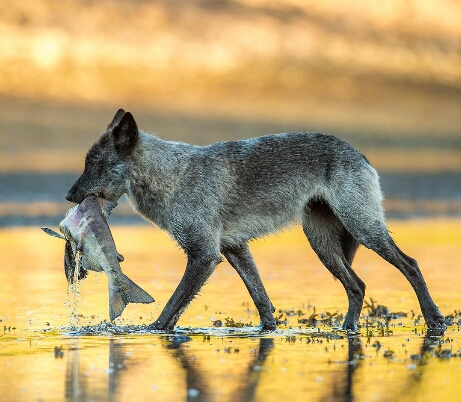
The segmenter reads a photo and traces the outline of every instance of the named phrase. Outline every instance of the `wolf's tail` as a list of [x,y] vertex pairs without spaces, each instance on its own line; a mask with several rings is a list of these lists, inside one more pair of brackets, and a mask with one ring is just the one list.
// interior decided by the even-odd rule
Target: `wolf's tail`
[[126,276],[123,273],[118,287],[109,283],[109,305],[110,321],[120,316],[128,303],[150,303],[155,301],[150,295]]

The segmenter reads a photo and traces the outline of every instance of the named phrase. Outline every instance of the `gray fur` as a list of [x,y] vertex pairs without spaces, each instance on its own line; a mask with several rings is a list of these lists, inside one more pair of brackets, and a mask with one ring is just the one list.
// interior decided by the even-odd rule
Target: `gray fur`
[[203,147],[163,140],[139,130],[132,115],[120,109],[106,131],[88,152],[83,173],[67,194],[67,200],[79,203],[90,193],[116,202],[122,194],[126,194],[133,207],[140,215],[168,232],[186,252],[188,260],[184,276],[159,317],[151,326],[160,329],[172,329],[184,311],[224,256],[240,275],[256,305],[264,329],[273,329],[277,326],[272,314],[274,308],[266,292],[247,244],[251,240],[300,222],[311,245],[323,263],[344,286],[349,300],[349,307],[344,324],[345,329],[356,330],[366,287],[350,266],[359,243],[369,247],[401,271],[413,286],[428,326],[434,328],[445,328],[444,318],[432,300],[416,261],[401,252],[390,237],[385,222],[378,176],[365,157],[350,145],[333,136],[309,133],[297,133],[270,135],[246,140],[223,142]]

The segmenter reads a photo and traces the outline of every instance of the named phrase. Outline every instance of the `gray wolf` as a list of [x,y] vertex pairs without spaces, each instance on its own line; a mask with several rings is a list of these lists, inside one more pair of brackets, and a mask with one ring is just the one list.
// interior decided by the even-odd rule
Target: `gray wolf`
[[402,272],[415,291],[426,323],[431,328],[445,328],[444,318],[432,299],[417,263],[398,248],[389,234],[385,221],[378,175],[365,157],[349,144],[333,136],[314,133],[293,133],[270,135],[245,140],[221,142],[204,147],[166,141],[138,129],[132,114],[120,109],[107,129],[86,154],[84,171],[68,192],[66,198],[78,204],[91,193],[116,202],[122,194],[126,194],[134,209],[145,218],[168,232],[187,254],[187,264],[184,275],[159,317],[150,327],[170,331],[224,256],[236,270],[244,282],[258,310],[263,330],[275,330],[274,308],[268,296],[248,246],[249,241],[280,230],[295,223],[300,223],[309,242],[323,264],[344,286],[350,304],[343,324],[344,329],[356,330],[365,294],[365,284],[350,267],[359,244],[371,249]]
[[[109,313],[111,321],[120,316],[128,303],[150,303],[154,301],[152,297],[122,273],[119,262],[124,258],[117,252],[110,229],[106,220],[117,203],[100,198],[90,194],[78,205],[70,209],[67,213],[64,220],[60,223],[59,227],[64,236],[47,228],[41,228],[51,236],[60,237],[66,240],[65,259],[65,270],[69,283],[74,282],[76,275],[81,276],[79,264],[86,270],[102,271],[108,276],[109,300]],[[78,259],[82,262],[77,264]]]

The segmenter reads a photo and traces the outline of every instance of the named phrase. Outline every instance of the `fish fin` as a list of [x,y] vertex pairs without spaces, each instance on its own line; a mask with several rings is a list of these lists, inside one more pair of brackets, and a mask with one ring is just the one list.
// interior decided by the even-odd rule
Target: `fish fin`
[[74,282],[74,275],[76,267],[75,255],[74,255],[72,247],[70,241],[66,241],[65,247],[64,260],[64,269],[67,280],[69,284],[73,284]]
[[66,240],[66,238],[61,234],[49,228],[45,227],[41,227],[42,230],[49,235],[55,237],[60,238]]
[[107,220],[111,214],[113,210],[118,204],[117,202],[110,201],[103,198],[98,197],[98,201],[101,207],[102,212],[104,215]]
[[112,321],[121,315],[126,306],[126,304],[124,300],[123,299],[122,294],[119,290],[119,288],[114,288],[109,285],[109,312],[110,320]]
[[123,288],[122,292],[127,302],[136,303],[151,303],[155,301],[150,295],[130,279],[127,276],[123,275],[123,284],[122,289]]
[[119,262],[123,262],[124,260],[124,256],[117,252],[117,258]]
[[[84,269],[82,261],[77,261],[80,257],[78,252],[77,255],[74,254],[71,242],[68,239],[65,246],[64,261],[64,268],[66,277],[69,284],[74,284],[76,279],[78,281],[85,279],[88,273],[86,269]],[[76,270],[79,270],[76,277]]]
[[85,270],[89,270],[97,272],[101,272],[103,271],[101,267],[101,266],[89,259],[84,255],[83,254],[82,261],[82,265]]
[[109,285],[109,307],[110,319],[113,320],[121,315],[121,314],[128,303],[151,303],[155,301],[150,295],[126,276],[122,274],[121,282],[121,286],[113,286]]

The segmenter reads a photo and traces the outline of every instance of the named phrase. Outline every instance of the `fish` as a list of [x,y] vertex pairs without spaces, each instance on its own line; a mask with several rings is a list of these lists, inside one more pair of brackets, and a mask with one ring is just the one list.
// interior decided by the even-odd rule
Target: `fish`
[[[69,285],[73,285],[77,279],[79,281],[86,278],[89,270],[93,270],[100,272],[102,269],[98,267],[95,270],[93,267],[94,263],[89,262],[82,254],[78,254],[77,251],[76,243],[70,239],[68,239],[61,234],[47,227],[41,227],[42,230],[49,235],[55,237],[65,240],[64,261],[64,271]],[[117,251],[117,258],[119,262],[124,261],[124,257],[119,253]],[[78,273],[76,277],[76,270],[78,270]]]
[[[77,262],[76,254],[74,251],[75,245],[72,241],[67,239],[61,234],[51,229],[46,227],[40,228],[46,233],[51,236],[59,238],[65,240],[64,257],[64,269],[67,281],[69,285],[73,285],[76,280],[80,281],[86,278],[88,271],[88,267],[86,270],[83,266],[81,259]],[[78,273],[75,277],[76,272],[75,272],[77,268]]]
[[64,269],[68,283],[72,284],[76,279],[80,280],[85,278],[89,270],[99,272],[103,271],[108,276],[109,302],[109,315],[111,321],[120,316],[128,303],[151,303],[155,301],[149,294],[122,273],[120,262],[124,260],[123,256],[117,252],[115,245],[107,220],[117,203],[109,201],[95,195],[89,195],[79,204],[69,209],[59,225],[60,233],[46,227],[40,228],[46,233],[52,236],[60,238],[66,241],[64,257]]

